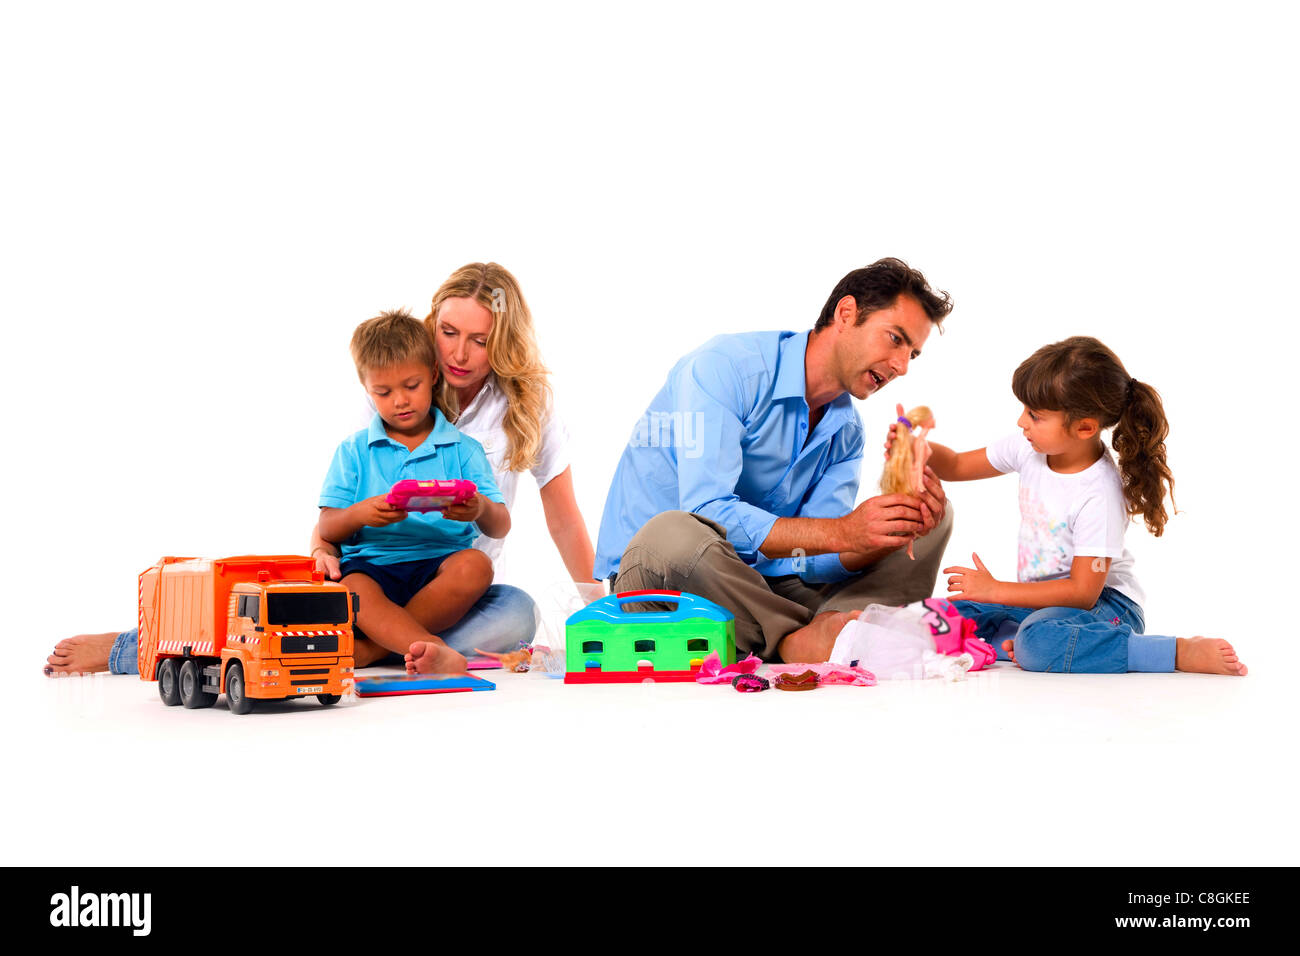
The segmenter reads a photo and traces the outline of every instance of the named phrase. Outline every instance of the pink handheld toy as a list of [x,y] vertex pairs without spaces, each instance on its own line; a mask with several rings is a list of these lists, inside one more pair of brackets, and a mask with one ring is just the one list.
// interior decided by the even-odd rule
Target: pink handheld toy
[[397,482],[386,497],[388,504],[406,511],[415,512],[441,511],[450,506],[461,504],[472,499],[478,490],[474,482],[463,479],[427,480],[404,479]]

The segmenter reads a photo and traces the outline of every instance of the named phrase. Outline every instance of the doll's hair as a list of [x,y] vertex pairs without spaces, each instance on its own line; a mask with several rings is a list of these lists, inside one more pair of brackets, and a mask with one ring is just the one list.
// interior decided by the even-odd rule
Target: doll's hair
[[914,444],[915,437],[911,429],[933,426],[934,418],[928,406],[916,406],[904,416],[911,425],[898,421],[895,431],[895,439],[883,471],[880,485],[882,494],[899,493],[917,496],[922,489],[912,487],[912,474],[915,458]]
[[948,293],[933,291],[924,275],[898,258],[889,257],[881,259],[865,267],[854,270],[843,277],[833,289],[814,327],[815,332],[832,325],[837,304],[845,295],[854,297],[857,308],[855,324],[861,326],[869,313],[892,307],[900,295],[908,295],[918,301],[931,321],[942,330],[942,321],[952,310],[953,304]]
[[359,377],[363,382],[368,372],[409,362],[416,362],[436,368],[436,358],[431,338],[425,326],[406,310],[390,310],[363,322],[355,330],[351,340],[350,349]]
[[1096,419],[1102,428],[1115,428],[1110,442],[1117,456],[1128,514],[1141,515],[1149,532],[1160,537],[1169,516],[1163,503],[1166,493],[1175,509],[1173,476],[1167,462],[1165,440],[1170,429],[1159,393],[1151,386],[1132,378],[1114,353],[1096,338],[1076,336],[1040,348],[1020,365],[1013,374],[1012,391],[1028,409],[1064,412],[1068,424],[1086,418]]

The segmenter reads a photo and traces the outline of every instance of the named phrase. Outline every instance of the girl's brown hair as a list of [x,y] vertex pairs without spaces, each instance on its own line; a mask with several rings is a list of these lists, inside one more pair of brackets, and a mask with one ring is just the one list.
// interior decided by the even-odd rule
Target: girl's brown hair
[[1129,515],[1141,515],[1149,532],[1160,537],[1168,518],[1164,503],[1166,493],[1176,511],[1173,495],[1174,480],[1166,459],[1165,439],[1170,431],[1159,393],[1152,387],[1131,377],[1115,354],[1100,341],[1087,336],[1075,336],[1040,348],[1016,369],[1011,387],[1017,399],[1029,409],[1064,412],[1068,423],[1094,417],[1102,428],[1114,428],[1111,443],[1116,453]]

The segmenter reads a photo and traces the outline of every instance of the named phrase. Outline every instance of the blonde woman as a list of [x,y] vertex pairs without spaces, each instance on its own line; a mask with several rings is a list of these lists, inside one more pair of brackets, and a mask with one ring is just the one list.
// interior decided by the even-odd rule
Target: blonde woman
[[[436,291],[425,323],[434,340],[441,380],[437,401],[446,418],[483,445],[507,508],[513,507],[520,473],[528,470],[538,483],[548,531],[573,581],[593,581],[594,548],[576,501],[567,447],[569,433],[553,409],[547,374],[536,343],[531,314],[514,276],[497,263],[472,263],[455,271]],[[508,652],[534,636],[535,602],[518,587],[493,584],[457,625],[437,635],[450,647],[463,655],[478,649]],[[104,671],[136,674],[136,631],[78,636],[62,640],[46,663],[46,674]],[[338,550],[313,531],[312,552],[321,568],[333,579],[339,578]],[[357,641],[357,666],[384,661],[387,653],[369,642]],[[496,561],[503,541],[482,536],[474,545]],[[418,664],[427,647],[416,641],[409,656]]]

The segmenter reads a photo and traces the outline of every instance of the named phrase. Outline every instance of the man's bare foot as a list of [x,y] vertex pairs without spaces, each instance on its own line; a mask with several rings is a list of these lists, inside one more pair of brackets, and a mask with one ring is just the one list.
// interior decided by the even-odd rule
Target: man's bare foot
[[456,652],[440,641],[414,641],[405,656],[405,665],[408,673],[467,673],[467,662],[465,657]]
[[1239,659],[1231,644],[1225,640],[1196,636],[1191,638],[1176,638],[1176,649],[1175,667],[1178,671],[1236,676],[1245,676],[1248,668]]
[[782,661],[789,663],[814,663],[828,660],[839,633],[848,622],[859,617],[862,611],[827,611],[816,615],[810,623],[792,632],[779,642],[778,651]]
[[58,674],[83,674],[107,671],[110,653],[119,632],[106,632],[99,634],[81,634],[62,640],[56,645],[43,670],[46,676]]

